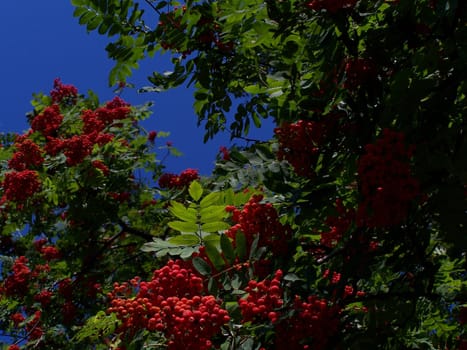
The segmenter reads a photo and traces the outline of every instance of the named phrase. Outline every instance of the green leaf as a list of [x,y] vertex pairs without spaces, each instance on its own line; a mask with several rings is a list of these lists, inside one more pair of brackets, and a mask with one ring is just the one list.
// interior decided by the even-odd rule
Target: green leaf
[[203,224],[202,225],[201,227],[202,231],[209,232],[217,232],[226,230],[230,228],[230,226],[228,223],[221,221],[214,221],[216,222],[211,222]]
[[191,197],[194,201],[198,201],[201,197],[203,192],[203,188],[202,187],[198,181],[194,181],[190,184],[189,189],[189,193]]
[[144,244],[141,248],[141,251],[146,252],[156,252],[162,249],[164,249],[174,247],[174,245],[166,241],[159,238],[153,238],[153,242],[148,242]]
[[234,263],[236,257],[234,249],[231,241],[229,237],[224,234],[223,233],[220,237],[220,242],[221,248],[223,255],[230,265]]
[[219,249],[220,249],[220,235],[218,234],[210,234],[203,237],[203,242],[209,242],[214,245]]
[[239,231],[237,231],[235,236],[236,254],[239,258],[240,260],[244,260],[246,258],[247,254],[247,249],[246,238],[243,232]]
[[216,270],[221,271],[225,265],[225,262],[220,253],[218,249],[214,243],[209,241],[205,241],[206,254]]
[[94,341],[98,339],[102,336],[105,337],[109,335],[114,332],[118,324],[118,320],[114,312],[108,315],[103,311],[99,311],[96,315],[89,318],[79,331],[73,338],[74,341],[81,342],[87,340],[92,340]]
[[220,203],[222,199],[222,193],[220,192],[212,192],[207,195],[201,200],[200,205],[201,209],[208,208],[213,205],[216,204]]
[[258,248],[259,238],[260,237],[259,234],[256,234],[254,239],[251,245],[250,249],[250,253],[249,257],[250,261],[255,255],[256,257],[256,252]]
[[208,276],[211,275],[212,271],[212,270],[208,263],[201,258],[199,257],[195,257],[192,261],[192,263],[194,267],[200,274],[204,276]]
[[283,279],[286,281],[293,282],[304,280],[300,278],[295,274],[293,273],[289,273],[285,275]]
[[221,221],[229,215],[227,211],[226,212],[225,207],[224,205],[214,206],[214,205],[202,209],[200,210],[201,222],[204,223],[208,223],[217,221]]
[[186,260],[192,257],[193,253],[197,252],[198,251],[198,247],[184,247],[181,252],[180,254],[180,258],[184,260]]
[[171,201],[170,204],[169,210],[171,214],[182,220],[187,222],[196,223],[197,221],[197,212],[195,209],[191,208],[187,208],[182,204],[176,201]]
[[168,226],[173,229],[182,232],[198,232],[199,228],[197,224],[196,223],[181,221],[172,221],[168,223]]
[[249,85],[251,86],[246,86],[244,87],[244,91],[250,94],[257,94],[263,92],[265,90],[258,85]]
[[197,245],[201,242],[200,241],[199,237],[194,234],[184,234],[172,237],[168,238],[168,242],[169,242],[176,245],[183,245],[190,246]]
[[210,277],[208,281],[208,292],[212,295],[217,295],[219,291],[218,285],[218,281],[214,278]]

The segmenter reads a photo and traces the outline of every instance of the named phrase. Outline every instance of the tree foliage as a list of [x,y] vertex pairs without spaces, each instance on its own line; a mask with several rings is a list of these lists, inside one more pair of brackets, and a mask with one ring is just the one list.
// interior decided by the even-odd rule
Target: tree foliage
[[21,348],[66,349],[363,349],[463,349],[467,346],[466,217],[466,81],[467,5],[460,1],[446,0],[386,1],[342,0],[280,1],[232,0],[172,2],[168,1],[109,1],[73,0],[75,15],[86,28],[115,38],[106,48],[116,64],[110,75],[110,85],[127,80],[140,61],[162,51],[169,54],[174,68],[169,72],[150,72],[148,91],[160,91],[191,83],[195,88],[193,108],[206,132],[205,141],[227,128],[233,138],[247,136],[250,126],[260,127],[263,119],[272,118],[276,126],[274,139],[242,148],[222,149],[211,177],[201,178],[193,168],[178,174],[164,173],[156,154],[173,151],[137,124],[149,115],[147,106],[132,107],[118,97],[102,105],[91,92],[85,97],[72,86],[56,81],[49,96],[36,94],[29,120],[32,129],[23,135],[5,135],[0,151],[2,273],[0,326],[5,333]]

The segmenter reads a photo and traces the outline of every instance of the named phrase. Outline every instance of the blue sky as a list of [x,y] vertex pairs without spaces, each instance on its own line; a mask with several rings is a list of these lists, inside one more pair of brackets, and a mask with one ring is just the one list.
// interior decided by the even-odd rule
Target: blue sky
[[[78,20],[73,17],[73,6],[67,0],[49,0],[45,1],[0,1],[0,34],[2,34],[0,64],[0,75],[2,79],[0,87],[0,132],[22,132],[28,128],[26,121],[25,114],[32,109],[30,102],[33,93],[40,92],[47,93],[51,90],[54,78],[60,77],[63,83],[75,85],[81,93],[90,89],[96,92],[102,101],[110,100],[114,95],[112,89],[108,87],[108,74],[114,63],[107,56],[105,48],[110,39],[93,32],[87,33],[86,28],[78,24]],[[204,130],[196,127],[196,117],[192,109],[192,90],[183,87],[175,90],[158,94],[150,93],[138,94],[133,90],[125,90],[122,97],[132,104],[142,104],[148,101],[154,101],[153,116],[143,125],[149,130],[163,130],[172,133],[168,139],[185,155],[181,157],[166,162],[169,172],[178,172],[189,167],[199,169],[203,175],[208,175],[212,169],[214,159],[221,145],[229,146],[229,138],[227,134],[221,135],[206,144],[202,142]],[[167,68],[168,54],[145,61],[129,80],[138,87],[149,85],[146,78],[154,69],[163,70]],[[272,135],[272,129],[270,125],[266,128],[252,133],[248,137],[266,139]]]

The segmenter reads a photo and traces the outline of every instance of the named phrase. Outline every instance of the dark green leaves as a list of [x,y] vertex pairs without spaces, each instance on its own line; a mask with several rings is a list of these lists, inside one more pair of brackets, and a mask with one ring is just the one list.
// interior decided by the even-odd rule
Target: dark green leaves
[[192,263],[195,268],[200,274],[204,276],[208,276],[211,275],[212,271],[212,270],[208,263],[201,258],[199,257],[195,257],[194,259],[193,257]]

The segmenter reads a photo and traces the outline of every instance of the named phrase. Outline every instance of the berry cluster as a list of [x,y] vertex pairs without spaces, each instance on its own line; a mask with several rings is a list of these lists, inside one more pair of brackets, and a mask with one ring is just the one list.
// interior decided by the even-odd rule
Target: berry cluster
[[[154,271],[152,279],[148,282],[135,278],[129,283],[115,284],[113,292],[108,295],[111,301],[111,306],[107,311],[116,314],[118,319],[122,322],[118,332],[132,336],[138,331],[145,329],[152,332],[161,332],[167,340],[168,349],[174,350],[191,349],[212,349],[212,338],[219,333],[222,326],[230,321],[227,311],[221,308],[215,297],[211,295],[202,296],[204,288],[202,279],[189,267],[182,261],[174,261],[170,260],[163,268]],[[137,290],[136,296],[132,298],[133,290]]]
[[93,144],[88,135],[75,135],[70,138],[65,140],[62,145],[62,150],[64,150],[64,153],[67,158],[67,164],[70,166],[74,166],[83,162],[84,158],[85,158],[91,154],[93,149]]
[[7,200],[17,202],[23,202],[25,201],[39,191],[41,187],[41,183],[37,172],[32,170],[23,170],[21,171],[13,171],[6,173],[2,185],[4,192],[4,198]]
[[223,39],[221,35],[221,28],[219,24],[214,22],[214,20],[206,17],[201,17],[197,23],[198,29],[195,35],[195,38],[199,45],[198,49],[209,49],[213,47],[213,45],[223,52],[228,53],[232,51],[234,47],[234,43],[232,41],[226,42]]
[[[180,52],[181,50],[178,43],[173,41],[170,37],[170,31],[175,30],[173,29],[183,32],[186,28],[186,24],[184,27],[181,22],[183,14],[186,12],[186,5],[181,7],[174,7],[172,11],[161,13],[159,22],[158,23],[158,29],[161,33],[163,38],[160,43],[161,47],[165,50],[172,50]],[[182,51],[183,54],[186,55],[190,53],[190,51]]]
[[[37,263],[32,270],[28,265],[30,263],[26,257],[20,256],[15,261],[12,267],[12,271],[5,279],[0,287],[0,292],[6,296],[14,298],[21,301],[32,299],[36,303],[34,308],[26,309],[19,304],[21,313],[17,312],[11,315],[11,319],[14,323],[17,330],[20,331],[21,327],[24,327],[23,331],[28,335],[28,340],[33,341],[40,339],[43,335],[43,331],[40,327],[41,310],[50,310],[58,308],[63,325],[67,325],[76,321],[77,309],[73,301],[73,289],[72,280],[68,278],[63,279],[56,283],[57,288],[50,289],[50,273],[51,269],[48,264],[42,265]],[[44,260],[49,261],[60,257],[60,253],[56,247],[50,245],[46,246],[47,239],[44,238],[34,241],[34,249],[39,252]],[[26,318],[23,313],[35,316],[23,325]],[[101,287],[94,283],[92,288],[97,289]],[[39,304],[41,309],[35,309]]]
[[26,324],[26,330],[28,337],[28,341],[32,341],[40,339],[43,336],[44,332],[42,328],[40,327],[42,312],[38,310],[39,311],[35,311],[33,318],[28,322]]
[[259,235],[258,247],[267,247],[274,255],[283,256],[287,254],[288,248],[288,240],[291,234],[290,227],[280,224],[278,213],[270,203],[261,203],[263,195],[253,195],[250,199],[244,206],[242,211],[232,206],[228,206],[226,210],[232,213],[232,220],[235,224],[230,229],[226,231],[226,235],[235,241],[236,233],[240,230],[246,237],[247,246],[250,247],[257,235]]
[[[77,95],[77,89],[70,85],[64,85],[57,79],[54,84],[54,89],[51,93],[54,104],[44,109],[41,113],[34,117],[31,123],[31,131],[41,133],[46,139],[44,150],[49,156],[55,156],[61,152],[65,154],[67,163],[70,167],[81,163],[87,157],[92,153],[94,145],[102,146],[113,140],[114,136],[113,134],[103,132],[105,128],[111,125],[117,125],[116,121],[122,120],[128,118],[131,111],[129,104],[124,101],[119,97],[115,97],[112,101],[106,103],[105,106],[97,108],[94,110],[84,110],[81,115],[82,125],[82,134],[73,136],[68,138],[62,138],[58,137],[58,133],[63,121],[63,116],[60,111],[60,106],[57,104],[65,100],[76,99]],[[18,155],[11,160],[11,166],[18,168],[30,165],[37,166],[41,164],[41,150],[31,144],[32,140],[28,142],[24,141],[18,150]],[[22,152],[22,148],[29,147],[28,152]],[[28,155],[27,157],[20,154],[20,152]]]
[[170,173],[165,173],[160,176],[158,183],[161,188],[174,189],[180,189],[188,186],[191,182],[200,178],[198,171],[195,169],[190,169],[190,168],[181,172],[179,175]]
[[157,131],[152,130],[152,131],[149,132],[147,136],[148,141],[153,144],[154,143],[157,136]]
[[[25,332],[27,336],[23,337],[29,341],[34,341],[39,339],[43,336],[44,332],[41,327],[40,320],[42,315],[41,311],[37,310],[27,319],[30,319],[26,322],[28,314],[19,313],[15,313],[10,316],[10,319],[13,323],[16,330],[18,330],[23,327]],[[20,348],[18,345],[14,344],[7,349],[15,350],[19,350]]]
[[262,281],[258,282],[254,280],[250,280],[245,290],[248,294],[246,298],[239,299],[238,303],[242,314],[242,322],[253,322],[260,323],[268,320],[272,323],[276,323],[278,320],[281,314],[279,310],[283,305],[283,291],[281,287],[281,281],[283,274],[281,270],[276,270],[274,277],[270,280],[266,279]]
[[28,259],[24,256],[19,256],[14,262],[12,269],[12,273],[4,281],[3,285],[3,289],[4,293],[8,296],[13,296],[24,297],[28,292],[28,288],[32,272],[28,265]]
[[376,67],[372,61],[368,59],[364,58],[350,58],[346,60],[345,67],[345,77],[344,88],[351,90],[355,90],[360,86],[375,81],[377,74]]
[[7,173],[2,184],[4,192],[3,200],[7,200],[17,202],[23,202],[40,190],[41,186],[38,173],[33,169],[41,166],[44,161],[40,147],[30,139],[28,139],[29,133],[27,134],[16,138],[15,146],[16,150],[8,163],[8,167],[13,170]]
[[219,149],[219,151],[222,155],[222,159],[226,161],[230,160],[230,153],[227,147],[223,146],[222,145]]
[[296,295],[293,308],[294,312],[293,316],[277,324],[275,328],[276,334],[275,349],[288,349],[293,350],[312,349],[321,350],[328,349],[330,340],[336,335],[339,325],[339,309],[335,306],[330,306],[327,300],[319,298],[315,296],[309,296],[305,301]]
[[108,167],[103,161],[99,160],[95,160],[91,162],[91,163],[94,168],[99,170],[104,176],[108,176],[110,172],[109,168]]
[[86,110],[82,112],[81,118],[83,122],[83,132],[86,134],[92,134],[96,132],[101,132],[108,126],[112,124],[116,121],[126,119],[131,111],[129,104],[117,96],[111,101],[106,103],[105,107],[100,107],[94,110]]
[[351,209],[346,209],[343,204],[341,199],[337,199],[335,203],[336,209],[338,216],[328,216],[326,220],[326,224],[330,227],[329,231],[319,233],[321,236],[320,241],[321,245],[326,247],[331,248],[335,247],[345,234],[348,230],[352,223],[355,219],[355,211]]
[[318,11],[323,9],[331,13],[336,13],[343,9],[350,9],[354,7],[359,0],[312,0],[311,2],[307,3],[307,7],[313,10]]
[[[344,285],[343,290],[339,289],[335,289],[333,293],[333,297],[336,298],[344,299],[350,296],[355,296],[361,297],[365,295],[365,291],[357,290],[351,285]],[[331,286],[336,286],[340,284],[341,278],[341,274],[335,271],[331,272],[328,268],[323,273],[323,278],[328,279]]]
[[118,97],[115,97],[112,101],[108,102],[104,107],[100,107],[94,110],[86,110],[82,112],[81,118],[83,122],[82,134],[73,136],[68,138],[60,138],[56,137],[63,118],[60,114],[59,105],[54,105],[45,109],[43,113],[35,117],[32,123],[32,130],[41,132],[46,138],[47,142],[44,148],[45,152],[51,156],[55,156],[61,152],[65,154],[68,166],[74,166],[83,162],[84,159],[92,153],[94,145],[102,146],[112,141],[115,135],[103,132],[106,127],[113,125],[115,121],[124,119],[128,117],[131,110],[128,104]]
[[47,241],[46,237],[40,239],[35,241],[34,243],[34,247],[37,252],[39,252],[44,260],[49,261],[56,259],[59,259],[61,256],[60,251],[53,245],[46,245]]
[[43,308],[47,307],[51,303],[53,294],[51,291],[47,290],[43,290],[34,296],[34,300],[40,303]]
[[360,157],[358,164],[358,173],[360,180],[360,191],[362,198],[357,214],[357,224],[372,227],[381,227],[397,225],[404,221],[408,213],[410,202],[419,195],[419,182],[411,175],[410,162],[414,147],[405,145],[404,134],[386,129],[384,129],[381,138],[374,144],[365,145],[366,154]]
[[51,98],[53,103],[75,104],[77,99],[78,91],[76,87],[72,85],[64,85],[58,77],[54,81],[53,89],[50,93]]
[[29,139],[25,139],[20,142],[15,144],[16,150],[12,157],[8,163],[9,168],[17,171],[21,171],[32,168],[41,166],[44,160],[42,155],[42,151],[38,145]]
[[16,328],[18,328],[19,327],[21,323],[25,321],[25,318],[23,314],[21,313],[15,313],[10,316],[10,319],[13,323]]
[[[28,266],[30,261],[24,256],[20,256],[14,261],[11,272],[2,282],[0,286],[0,293],[3,294],[0,298],[5,296],[14,298],[19,301],[24,301],[30,294],[32,287],[37,288],[40,283],[44,281],[46,275],[50,270],[49,265],[36,265],[33,270]],[[28,341],[38,340],[42,337],[43,331],[40,325],[41,311],[34,308],[26,309],[22,307],[19,311],[10,315],[10,319],[13,323],[19,332],[23,326]],[[51,293],[44,290],[34,295],[33,299],[44,306],[50,302]]]
[[182,18],[187,8],[184,6],[179,8],[174,8],[173,11],[165,13],[161,15],[158,30],[160,30],[163,35],[163,40],[161,40],[161,47],[165,50],[172,50],[182,53],[182,57],[185,57],[195,50],[206,50],[216,48],[220,51],[226,53],[230,53],[234,47],[234,43],[231,41],[226,42],[222,37],[222,33],[220,25],[215,22],[213,18],[202,16],[195,25],[196,31],[194,31],[192,37],[193,41],[187,42],[187,49],[181,49],[179,41],[174,41],[170,32],[174,30],[181,32],[186,32],[186,25],[182,25]]
[[42,133],[45,137],[57,135],[56,134],[63,121],[63,116],[60,112],[60,107],[56,104],[55,104],[44,109],[44,111],[36,116],[34,118],[31,123],[31,127],[32,131],[36,131]]
[[274,130],[275,134],[278,139],[279,143],[278,159],[283,160],[287,160],[292,166],[297,174],[304,177],[312,177],[314,174],[312,167],[319,155],[319,147],[323,141],[324,127],[322,123],[304,120],[300,120],[295,123],[285,123],[280,127]]

